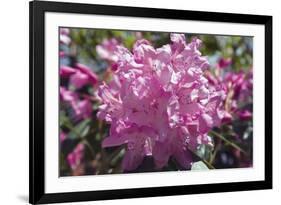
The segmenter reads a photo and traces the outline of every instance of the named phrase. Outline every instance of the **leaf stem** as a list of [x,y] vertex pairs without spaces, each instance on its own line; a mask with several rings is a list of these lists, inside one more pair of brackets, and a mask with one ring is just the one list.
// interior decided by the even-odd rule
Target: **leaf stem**
[[87,145],[87,147],[89,150],[91,154],[93,159],[95,159],[95,154],[94,150],[90,144],[86,139],[83,139],[82,142],[86,147]]
[[218,151],[220,150],[221,146],[221,141],[223,140],[219,139],[217,140],[219,140],[219,144],[217,145],[216,146],[212,154],[211,155],[209,162],[210,164],[214,164],[213,163],[216,157]]
[[225,138],[225,137],[218,133],[212,130],[212,131],[209,132],[209,133],[225,142],[226,143],[238,150],[246,155],[247,155],[247,152],[240,147],[236,144]]
[[74,126],[68,121],[64,121],[65,123],[64,125],[69,129],[76,134],[79,140],[86,146],[87,146],[94,160],[95,156],[95,153],[92,147],[88,141],[79,134],[81,133],[78,133]]

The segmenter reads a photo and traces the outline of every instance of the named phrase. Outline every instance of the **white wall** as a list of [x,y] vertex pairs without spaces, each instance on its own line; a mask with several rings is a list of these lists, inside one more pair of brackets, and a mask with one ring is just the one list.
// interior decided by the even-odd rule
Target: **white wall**
[[[28,71],[28,0],[16,0],[12,1],[6,0],[1,2],[0,23],[1,23],[0,40],[0,56],[1,61],[0,66],[0,140],[0,204],[26,204],[28,196]],[[280,95],[280,73],[281,65],[280,60],[281,50],[279,46],[281,46],[280,38],[281,34],[281,16],[280,7],[277,0],[256,1],[236,0],[231,1],[221,0],[199,0],[195,1],[177,0],[98,0],[94,1],[88,0],[71,0],[74,2],[82,2],[102,4],[153,7],[176,9],[229,12],[273,15],[274,26],[273,29],[274,35],[273,42],[274,64],[273,62],[274,72],[274,170],[274,190],[227,193],[166,197],[121,200],[86,203],[79,204],[118,204],[122,205],[131,204],[150,204],[154,203],[169,204],[214,204],[218,205],[223,204],[233,205],[242,204],[257,203],[264,204],[281,200],[280,193],[280,151],[279,147],[280,143],[280,122]]]

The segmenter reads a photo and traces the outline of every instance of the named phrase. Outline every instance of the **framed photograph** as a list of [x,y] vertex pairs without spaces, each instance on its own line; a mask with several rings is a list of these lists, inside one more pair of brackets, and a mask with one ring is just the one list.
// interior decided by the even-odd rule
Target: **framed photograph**
[[30,203],[34,204],[144,197],[267,189],[272,189],[272,17],[270,16],[160,9],[39,1],[32,1],[30,5]]

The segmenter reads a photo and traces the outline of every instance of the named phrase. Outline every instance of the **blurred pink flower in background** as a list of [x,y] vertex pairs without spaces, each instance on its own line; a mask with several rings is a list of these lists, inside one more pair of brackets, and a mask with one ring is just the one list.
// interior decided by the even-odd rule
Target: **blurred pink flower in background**
[[117,52],[117,46],[121,45],[120,44],[115,38],[110,38],[112,39],[104,39],[101,44],[96,46],[96,50],[99,55],[101,58],[112,62],[116,62],[118,59],[118,58],[115,53],[116,50]]
[[100,57],[101,58],[110,62],[111,64],[111,68],[112,70],[116,70],[117,66],[116,64],[118,60],[118,58],[115,52],[117,51],[117,47],[121,45],[121,44],[117,39],[113,38],[109,39],[104,39],[101,44],[100,44],[96,46],[96,50],[98,54]]
[[221,68],[225,68],[231,65],[232,61],[231,58],[221,58],[218,63],[218,67]]
[[88,67],[82,64],[77,63],[74,68],[68,66],[62,65],[60,68],[60,76],[63,78],[70,78],[70,83],[75,86],[75,88],[79,89],[87,84],[96,85],[98,81],[98,78],[96,74]]
[[93,72],[91,68],[85,65],[80,63],[76,63],[75,66],[80,72],[86,75],[87,75],[88,81],[90,83],[93,85],[97,84],[98,80],[98,76]]
[[76,70],[73,68],[68,66],[62,65],[60,68],[59,73],[60,71],[60,77],[65,78],[67,78],[76,73]]
[[78,118],[80,117],[84,119],[86,118],[90,118],[91,116],[92,110],[92,106],[91,102],[87,99],[83,99],[85,100],[79,100],[81,101],[77,102],[77,107],[75,107],[75,111],[76,115]]
[[65,57],[66,55],[64,51],[60,51],[59,54],[60,59],[61,57]]
[[67,136],[64,132],[60,132],[59,139],[60,139],[60,143],[64,142],[67,137]]
[[227,71],[220,70],[221,68],[225,68],[231,65],[232,59],[220,59],[217,67],[215,68],[213,73],[207,71],[206,76],[211,86],[216,87],[221,87],[226,92],[226,96],[223,108],[225,112],[224,113],[223,123],[229,123],[237,117],[242,120],[247,120],[251,119],[252,115],[251,111],[248,109],[244,109],[243,106],[251,101],[252,96],[253,82],[252,69],[246,72],[242,71],[236,72],[231,70]]
[[70,30],[67,28],[60,28],[59,33],[60,31],[60,38],[59,36],[60,42],[61,43],[67,45],[69,45],[71,42],[71,38],[69,36]]
[[[91,97],[91,93],[85,93],[78,91],[85,86],[94,87],[98,82],[98,77],[91,68],[83,64],[76,62],[76,58],[71,64],[71,66],[66,65],[62,64],[59,70],[60,78],[62,83],[60,89],[60,97],[63,102],[68,105],[67,109],[70,113],[73,120],[76,122],[83,119],[90,118],[93,110],[92,106]],[[60,28],[60,42],[67,45],[68,48],[70,49],[69,43],[71,42],[71,38],[69,37],[70,33],[70,29],[66,28]],[[64,56],[65,57],[71,57],[62,50],[60,53],[60,57]]]
[[76,92],[69,90],[64,89],[66,88],[60,87],[60,94],[61,100],[69,105],[73,110],[75,114],[75,116],[77,120],[91,117],[92,111],[92,105],[90,101],[91,100],[85,99],[81,100]]
[[[195,150],[200,143],[211,144],[211,141],[207,134],[214,126],[219,126],[224,115],[224,113],[221,109],[225,94],[221,87],[209,86],[208,79],[204,77],[204,71],[208,69],[209,65],[207,58],[201,55],[199,49],[201,41],[195,38],[187,45],[184,34],[171,34],[171,43],[156,49],[151,45],[149,41],[143,39],[136,42],[131,53],[127,48],[116,44],[111,48],[114,52],[114,61],[117,65],[114,77],[110,83],[101,85],[99,88],[98,95],[102,103],[99,108],[98,117],[110,124],[110,134],[103,142],[103,147],[109,147],[122,145],[126,145],[126,153],[123,160],[123,169],[128,171],[136,169],[141,163],[146,155],[154,158],[155,167],[159,169],[167,165],[169,158],[172,157],[178,162],[180,166],[186,169],[190,168],[192,161],[192,155],[189,149]],[[96,50],[100,50],[99,46]]]
[[239,111],[238,114],[240,120],[248,120],[252,118],[252,112],[251,112],[248,110],[241,110],[243,111]]
[[60,88],[60,96],[62,100],[66,102],[71,103],[77,99],[78,97],[76,93],[72,91],[65,89],[67,88],[61,87]]
[[75,72],[75,74],[71,75],[70,79],[70,83],[75,86],[75,88],[79,89],[85,85],[88,84],[89,80],[87,75],[79,71]]
[[72,170],[75,170],[81,163],[83,159],[84,149],[84,145],[85,144],[79,143],[72,152],[67,155],[67,161]]

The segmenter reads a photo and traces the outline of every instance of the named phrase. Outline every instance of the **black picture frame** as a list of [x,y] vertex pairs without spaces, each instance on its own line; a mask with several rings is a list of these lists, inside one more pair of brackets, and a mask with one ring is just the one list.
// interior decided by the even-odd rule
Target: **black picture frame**
[[[272,189],[272,16],[238,14],[207,12],[146,8],[85,4],[37,1],[32,1],[29,8],[30,14],[30,28],[29,32],[30,52],[30,69],[29,73],[30,81],[29,89],[30,93],[30,126],[29,130],[30,134],[30,141],[29,148],[30,154],[29,163],[29,203],[35,204],[82,201],[100,200],[130,198],[160,196],[222,192],[267,189]],[[261,181],[238,182],[232,183],[206,184],[145,188],[98,191],[94,191],[63,193],[54,193],[50,194],[45,192],[45,171],[44,156],[45,150],[44,146],[45,116],[45,103],[44,52],[44,29],[45,12],[54,12],[119,16],[143,17],[171,19],[194,20],[203,21],[254,24],[265,25],[265,130],[265,180]]]

